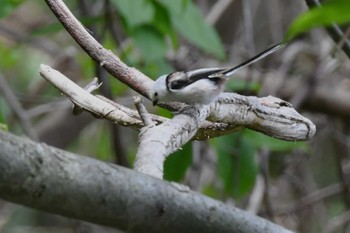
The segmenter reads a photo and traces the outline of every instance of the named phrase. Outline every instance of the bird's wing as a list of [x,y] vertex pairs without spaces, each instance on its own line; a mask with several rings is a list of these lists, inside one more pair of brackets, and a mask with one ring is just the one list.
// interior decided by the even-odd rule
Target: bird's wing
[[257,55],[242,63],[241,64],[234,67],[226,70],[221,73],[225,75],[226,76],[230,76],[239,70],[248,66],[271,54],[278,50],[286,45],[286,43],[282,42],[267,49]]
[[204,69],[199,69],[187,72],[186,73],[188,77],[189,82],[192,83],[204,78],[207,78],[213,75],[216,76],[213,74],[218,74],[227,69],[223,68],[202,68]]

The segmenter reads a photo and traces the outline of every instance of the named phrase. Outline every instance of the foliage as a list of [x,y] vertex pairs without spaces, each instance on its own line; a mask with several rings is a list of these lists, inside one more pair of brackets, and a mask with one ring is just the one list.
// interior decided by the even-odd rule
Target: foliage
[[248,130],[244,130],[243,132],[225,136],[213,140],[218,156],[218,174],[223,183],[225,193],[229,194],[236,198],[241,198],[250,192],[254,185],[259,169],[257,154],[263,149],[267,149],[271,152],[282,152],[287,153],[294,149],[305,149],[306,147],[304,143],[296,142],[295,143],[287,142],[276,139]]
[[[175,1],[159,0],[130,0],[126,1],[112,0],[113,5],[117,9],[126,37],[132,38],[132,43],[123,46],[121,57],[131,65],[136,66],[155,77],[160,73],[169,72],[171,68],[166,62],[164,58],[170,47],[176,50],[179,46],[181,37],[185,39],[205,52],[221,59],[225,57],[223,46],[215,30],[208,24],[192,1],[188,0]],[[301,144],[284,142],[249,131],[242,132],[213,140],[212,144],[216,149],[218,156],[218,176],[224,185],[224,193],[239,198],[247,194],[253,186],[259,169],[256,156],[261,148],[267,148],[273,151],[281,151],[286,152],[296,148],[300,148]],[[85,154],[96,154],[100,160],[113,160],[107,125],[94,124],[86,129],[80,138],[71,144],[70,149]],[[177,151],[166,160],[165,167],[165,179],[175,181],[181,181],[192,161],[191,152],[191,143],[187,143],[182,149]],[[23,47],[9,48],[0,46],[2,53],[6,55],[1,64],[2,69],[17,69],[19,64],[25,63],[20,70],[27,70],[17,78],[30,78],[36,75],[38,61],[33,59],[28,62],[23,55]],[[53,22],[34,29],[31,34],[32,37],[47,36],[53,36],[64,28],[54,20]],[[74,58],[83,69],[82,76],[88,78],[94,75],[94,62],[83,53],[77,53]],[[249,89],[257,92],[261,87],[256,83],[247,83],[237,80],[231,80],[228,84],[228,88],[235,90]],[[79,18],[85,26],[101,26],[106,20],[103,15],[88,16]],[[126,87],[116,82],[110,82],[110,86],[113,94],[118,96],[126,91]],[[22,1],[8,0],[0,12],[1,16],[5,16],[5,9],[14,9]],[[114,49],[115,43],[108,35],[103,37],[102,42],[106,48]],[[210,189],[211,195],[218,195],[222,190]],[[161,109],[159,113],[170,116],[168,111]],[[128,157],[132,160],[131,154],[136,154],[129,149]],[[82,144],[86,145],[82,152],[78,147]],[[18,88],[22,90],[28,85],[25,81],[25,86]],[[33,58],[37,55],[30,53]],[[93,136],[96,140],[90,141]],[[7,15],[11,10],[6,10]],[[32,72],[27,72],[28,68]]]
[[184,179],[184,176],[189,166],[191,165],[192,161],[192,156],[191,143],[187,143],[184,147],[177,151],[166,159],[164,166],[164,179],[173,181],[178,182],[179,182]]
[[350,13],[349,15],[350,7],[350,0],[328,0],[323,3],[321,7],[317,7],[313,8],[306,12],[300,15],[293,23],[290,27],[286,38],[290,39],[294,37],[315,27],[325,26],[329,26],[335,23],[342,24],[350,22]]
[[206,53],[211,54],[219,58],[224,58],[224,50],[219,38],[213,28],[208,25],[198,10],[192,2],[188,0],[178,1],[152,0],[146,0],[138,1],[138,0],[124,1],[114,0],[112,1],[119,11],[126,30],[129,36],[133,38],[136,46],[140,51],[144,58],[143,62],[148,63],[156,63],[161,64],[167,70],[159,70],[158,74],[162,72],[168,72],[171,68],[164,63],[164,58],[168,49],[166,41],[169,37],[173,49],[177,49],[179,42],[178,33],[190,42],[202,49]]
[[8,15],[20,5],[23,1],[24,0],[3,0],[1,1],[0,14],[0,19],[6,17]]

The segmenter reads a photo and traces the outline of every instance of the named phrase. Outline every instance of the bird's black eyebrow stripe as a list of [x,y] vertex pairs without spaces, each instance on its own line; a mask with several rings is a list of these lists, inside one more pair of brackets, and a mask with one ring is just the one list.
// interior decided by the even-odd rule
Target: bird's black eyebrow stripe
[[170,88],[173,90],[177,90],[182,89],[182,88],[187,86],[192,83],[193,82],[191,82],[187,79],[185,80],[175,80],[170,83]]
[[170,85],[169,80],[170,76],[175,72],[168,74],[166,77],[166,87],[169,92],[170,90]]

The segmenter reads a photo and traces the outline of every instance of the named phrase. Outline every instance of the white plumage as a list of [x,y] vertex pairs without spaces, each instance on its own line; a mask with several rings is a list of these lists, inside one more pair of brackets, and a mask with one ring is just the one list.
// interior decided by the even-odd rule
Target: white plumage
[[215,101],[218,95],[222,92],[229,77],[239,70],[263,58],[276,51],[285,45],[283,42],[268,49],[235,67],[226,69],[227,68],[206,68],[185,72],[179,71],[160,76],[155,82],[151,94],[153,105],[155,105],[159,102],[183,102],[191,105],[198,104],[209,104]]

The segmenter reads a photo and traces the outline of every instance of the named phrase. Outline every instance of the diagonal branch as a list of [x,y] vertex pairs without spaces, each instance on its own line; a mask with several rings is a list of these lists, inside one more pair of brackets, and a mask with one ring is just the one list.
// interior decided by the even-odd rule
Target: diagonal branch
[[38,136],[32,125],[30,118],[27,112],[23,108],[21,104],[14,93],[13,92],[3,76],[0,73],[0,90],[1,94],[7,102],[12,109],[19,120],[21,125],[22,126],[24,131],[27,135],[28,136],[34,140],[38,140]]
[[88,32],[84,27],[74,16],[64,3],[63,1],[59,0],[46,0],[47,4],[55,15],[75,41],[84,49],[89,56],[90,56],[99,64],[111,74],[119,80],[127,85],[139,93],[146,97],[150,96],[149,95],[149,91],[153,81],[143,74],[136,69],[129,67],[125,64],[115,55],[111,51],[106,49],[95,39]]
[[129,232],[170,232],[199,232],[203,233],[218,232],[253,233],[261,232],[278,233],[292,233],[287,230],[268,221],[194,192],[180,189],[174,185],[122,167],[69,153],[49,146],[18,137],[0,130],[0,198],[41,210],[116,228]]

